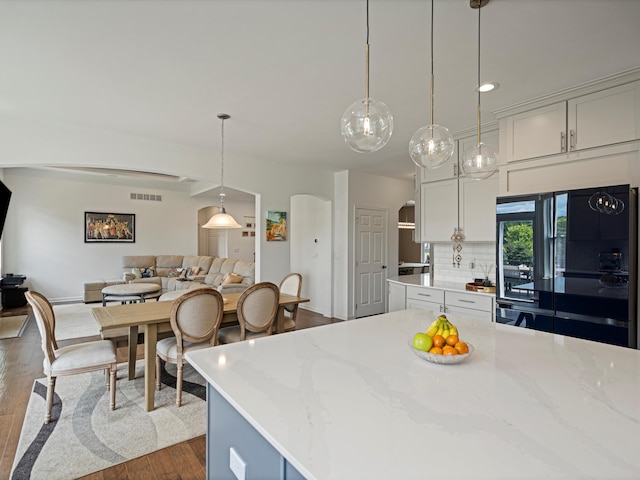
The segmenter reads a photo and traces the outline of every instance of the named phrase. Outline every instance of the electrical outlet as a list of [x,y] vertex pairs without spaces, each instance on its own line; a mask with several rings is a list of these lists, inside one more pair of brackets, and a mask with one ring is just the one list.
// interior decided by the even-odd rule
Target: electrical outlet
[[246,464],[232,446],[230,449],[230,468],[233,473],[238,480],[246,480]]

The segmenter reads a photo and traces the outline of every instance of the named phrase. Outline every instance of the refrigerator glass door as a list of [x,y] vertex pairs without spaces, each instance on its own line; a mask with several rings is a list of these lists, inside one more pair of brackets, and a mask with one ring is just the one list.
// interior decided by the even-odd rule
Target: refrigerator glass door
[[498,303],[512,304],[547,310],[553,310],[553,254],[554,244],[553,240],[554,198],[552,193],[518,197],[502,197],[497,199],[497,284],[498,288],[497,297]]

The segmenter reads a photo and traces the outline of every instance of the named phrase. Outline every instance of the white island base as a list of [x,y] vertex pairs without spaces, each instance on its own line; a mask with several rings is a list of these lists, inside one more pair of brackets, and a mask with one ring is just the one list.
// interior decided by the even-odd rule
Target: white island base
[[416,331],[424,331],[437,312],[406,310],[188,353],[188,360],[208,381],[207,478],[236,479],[230,468],[230,447],[246,463],[245,479],[385,479],[460,478],[488,479],[551,478],[584,479],[638,479],[640,475],[640,351],[499,324],[474,321],[450,315],[450,320],[459,326],[460,336],[475,346],[475,353],[459,365],[435,365],[417,357],[406,344]]

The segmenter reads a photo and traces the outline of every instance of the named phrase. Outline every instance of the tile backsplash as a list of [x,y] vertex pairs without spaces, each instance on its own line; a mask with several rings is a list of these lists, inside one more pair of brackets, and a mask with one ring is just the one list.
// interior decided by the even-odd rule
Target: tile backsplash
[[431,268],[434,280],[439,281],[468,283],[477,278],[484,278],[483,267],[488,273],[489,278],[494,284],[496,279],[496,244],[489,242],[482,243],[462,242],[462,249],[460,252],[462,259],[459,266],[455,266],[453,259],[454,256],[453,243],[432,243]]

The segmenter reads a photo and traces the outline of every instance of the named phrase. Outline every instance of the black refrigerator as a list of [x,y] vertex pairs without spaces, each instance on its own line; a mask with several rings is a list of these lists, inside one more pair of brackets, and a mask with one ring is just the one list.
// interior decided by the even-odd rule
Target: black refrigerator
[[612,186],[544,193],[522,196],[497,198],[496,285],[496,322],[633,348],[637,348],[637,191],[629,185]]

